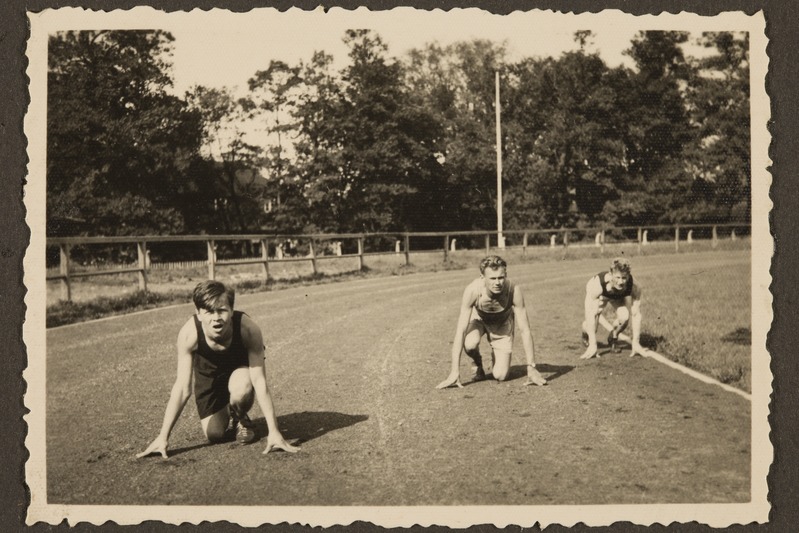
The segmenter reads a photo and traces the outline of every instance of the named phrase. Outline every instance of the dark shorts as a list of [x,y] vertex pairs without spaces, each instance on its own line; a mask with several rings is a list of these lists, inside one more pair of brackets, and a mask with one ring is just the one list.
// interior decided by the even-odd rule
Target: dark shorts
[[[227,406],[230,402],[229,381],[232,374],[237,368],[233,368],[228,370],[214,372],[213,376],[206,375],[198,372],[194,373],[194,393],[199,417],[202,419],[209,417]],[[238,368],[247,368],[242,366]]]

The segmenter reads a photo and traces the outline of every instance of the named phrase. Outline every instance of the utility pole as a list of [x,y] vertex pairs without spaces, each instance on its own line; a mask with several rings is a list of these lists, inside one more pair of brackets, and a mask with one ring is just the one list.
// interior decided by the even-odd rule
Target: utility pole
[[501,133],[501,119],[500,96],[500,75],[498,69],[495,73],[495,87],[496,101],[495,105],[496,125],[496,148],[497,170],[497,219],[498,249],[504,249],[505,245],[503,231],[503,214],[502,210],[503,206],[502,193],[502,156]]

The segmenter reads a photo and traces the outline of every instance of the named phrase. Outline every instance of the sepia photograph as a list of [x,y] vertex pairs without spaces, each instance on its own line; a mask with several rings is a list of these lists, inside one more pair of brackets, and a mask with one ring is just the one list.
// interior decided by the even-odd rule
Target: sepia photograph
[[772,253],[766,37],[763,12],[636,16],[613,10],[581,14],[536,10],[496,14],[480,9],[254,9],[243,14],[221,9],[174,12],[140,7],[107,11],[63,8],[29,12],[26,219],[32,235],[25,260],[27,452],[28,524],[228,521],[247,527],[284,522],[326,527],[364,521],[383,527],[492,525],[529,527],[696,522],[714,527],[768,521],[767,477],[773,458],[768,419],[772,379],[766,341],[772,322],[770,280]]

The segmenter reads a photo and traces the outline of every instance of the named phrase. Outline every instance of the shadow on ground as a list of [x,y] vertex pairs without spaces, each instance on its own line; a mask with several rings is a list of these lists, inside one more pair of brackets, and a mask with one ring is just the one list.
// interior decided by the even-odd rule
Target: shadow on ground
[[640,343],[642,347],[655,351],[658,351],[658,347],[663,345],[666,341],[665,337],[661,336],[655,336],[642,332],[640,335]]
[[[343,413],[326,411],[318,412],[303,411],[278,417],[278,425],[282,434],[287,441],[296,441],[291,444],[299,445],[322,436],[331,431],[342,429],[364,421],[368,419],[368,415],[351,415]],[[255,420],[257,435],[262,436],[267,435],[267,427],[264,417]]]
[[737,328],[736,330],[720,338],[722,341],[739,345],[751,345],[751,330],[748,328]]
[[[190,446],[174,449],[169,449],[168,452],[169,457],[171,458],[178,455],[198,449],[214,445],[217,443],[212,443],[208,441],[196,445]],[[233,441],[234,439],[231,435],[231,438],[227,441]]]
[[[566,374],[575,368],[573,365],[556,365],[544,363],[536,363],[536,369],[550,382]],[[507,380],[512,380],[522,378],[526,378],[527,374],[527,369],[526,365],[515,365],[510,368]]]

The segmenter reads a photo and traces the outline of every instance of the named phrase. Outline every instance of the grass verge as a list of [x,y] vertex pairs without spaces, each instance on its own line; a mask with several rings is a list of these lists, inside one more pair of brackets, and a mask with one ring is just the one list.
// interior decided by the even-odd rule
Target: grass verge
[[[191,301],[192,288],[178,290],[171,290],[160,292],[138,290],[114,296],[100,296],[84,302],[62,301],[47,306],[46,319],[46,327],[48,328],[161,307],[187,303]],[[257,279],[246,279],[231,283],[239,294],[279,290],[291,287],[321,284],[370,277],[377,275],[367,267],[360,271],[331,274],[320,273],[281,280],[270,279],[267,283]],[[414,270],[408,269],[407,274]]]
[[742,264],[700,272],[690,275],[665,272],[648,280],[644,289],[643,304],[642,345],[687,366],[732,386],[751,392],[751,310],[750,265]]

